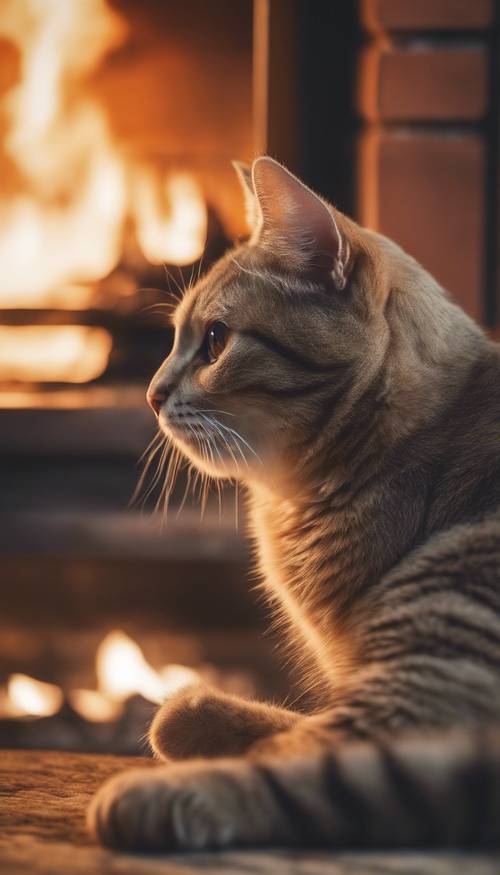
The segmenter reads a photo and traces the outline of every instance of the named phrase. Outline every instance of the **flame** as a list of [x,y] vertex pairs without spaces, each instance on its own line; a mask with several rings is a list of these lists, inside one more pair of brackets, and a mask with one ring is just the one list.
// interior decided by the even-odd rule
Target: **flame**
[[95,690],[77,689],[70,692],[68,697],[71,705],[76,712],[83,718],[92,722],[108,722],[117,718],[122,710],[121,704],[113,701],[102,693]]
[[206,234],[206,206],[194,180],[184,174],[154,173],[150,168],[127,156],[115,140],[106,110],[90,92],[85,82],[111,50],[124,43],[128,31],[122,17],[108,6],[106,0],[2,0],[0,7],[0,35],[14,42],[20,51],[21,79],[5,96],[0,107],[8,127],[3,146],[8,163],[10,187],[0,203],[0,307],[59,306],[75,310],[82,301],[82,287],[108,275],[118,263],[122,252],[125,221],[130,218],[135,222],[137,239],[146,258],[153,262],[191,263],[202,253]]
[[174,664],[170,664],[160,669],[160,674],[162,681],[163,693],[162,700],[186,687],[199,682],[200,678],[199,674],[192,669],[186,666]]
[[42,682],[23,674],[12,674],[7,681],[7,692],[10,714],[18,716],[27,715],[40,717],[54,715],[62,705],[63,697],[62,692],[57,686]]
[[116,630],[109,633],[100,644],[97,652],[96,667],[99,690],[115,701],[121,702],[133,694],[140,694],[153,702],[159,703],[172,693],[199,680],[199,675],[193,670],[183,666],[165,666],[160,672],[156,672],[147,662],[138,644],[123,632]]
[[3,381],[60,382],[82,383],[96,378],[105,370],[112,345],[112,339],[108,332],[100,328],[77,326],[0,326],[0,377]]
[[170,214],[165,218],[165,208],[161,196],[162,192],[157,185],[152,172],[145,167],[137,177],[135,209],[138,241],[146,258],[153,264],[160,264],[166,262],[181,265],[191,264],[202,255],[205,244],[207,229],[207,213],[199,188],[191,176],[179,173],[164,179],[163,184],[164,201],[170,208]]
[[95,280],[107,274],[117,262],[121,249],[122,224],[127,202],[125,170],[114,145],[105,112],[95,100],[79,94],[82,79],[92,71],[110,49],[123,41],[125,31],[122,19],[108,8],[104,0],[87,0],[77,3],[66,0],[4,0],[0,7],[0,35],[11,39],[19,48],[21,55],[21,82],[5,96],[3,107],[10,125],[4,142],[5,149],[20,177],[20,189],[14,197],[3,201],[0,210],[0,262],[3,266],[0,290],[5,306],[47,305],[44,296],[54,288],[68,283]]
[[[122,631],[116,630],[107,634],[98,647],[96,657],[98,690],[74,689],[66,695],[72,707],[82,718],[94,722],[108,722],[116,719],[122,713],[124,701],[137,693],[150,701],[158,704],[174,693],[186,686],[199,682],[200,676],[196,671],[186,666],[170,664],[157,671],[147,662],[139,645]],[[63,692],[59,687],[39,681],[26,675],[17,673],[10,676],[5,688],[0,689],[0,715],[8,717],[36,716],[41,717],[56,714],[63,704]]]

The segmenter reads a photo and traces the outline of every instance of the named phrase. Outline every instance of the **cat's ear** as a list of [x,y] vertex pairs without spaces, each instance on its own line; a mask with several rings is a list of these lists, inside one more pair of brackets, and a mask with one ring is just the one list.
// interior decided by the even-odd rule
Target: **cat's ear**
[[242,188],[245,202],[245,210],[248,227],[252,234],[258,222],[259,214],[259,209],[257,200],[254,189],[252,177],[252,171],[251,167],[237,160],[233,160],[232,164],[236,172]]
[[290,267],[301,270],[329,273],[339,291],[345,287],[348,277],[350,261],[350,245],[333,211],[318,196],[274,159],[265,156],[255,159],[252,168],[252,181],[258,208],[258,216],[250,243],[266,248]]

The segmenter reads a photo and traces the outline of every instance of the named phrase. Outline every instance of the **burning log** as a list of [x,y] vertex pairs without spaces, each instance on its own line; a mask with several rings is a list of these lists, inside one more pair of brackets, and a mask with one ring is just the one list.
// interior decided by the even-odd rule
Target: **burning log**
[[147,732],[156,708],[155,704],[137,694],[128,698],[120,710],[119,716],[111,720],[90,721],[76,711],[69,700],[65,698],[58,712],[48,717],[36,717],[0,718],[0,748],[15,749],[60,750],[101,753],[111,753],[134,756],[148,754]]

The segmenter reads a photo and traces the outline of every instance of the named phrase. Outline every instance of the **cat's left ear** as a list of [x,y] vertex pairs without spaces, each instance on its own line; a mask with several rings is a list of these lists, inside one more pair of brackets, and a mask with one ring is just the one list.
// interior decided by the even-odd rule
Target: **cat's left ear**
[[349,242],[341,226],[338,214],[288,170],[273,159],[266,156],[255,159],[252,168],[252,181],[258,208],[258,214],[250,244],[266,248],[292,269],[330,274],[339,291],[346,286],[351,264],[351,252]]

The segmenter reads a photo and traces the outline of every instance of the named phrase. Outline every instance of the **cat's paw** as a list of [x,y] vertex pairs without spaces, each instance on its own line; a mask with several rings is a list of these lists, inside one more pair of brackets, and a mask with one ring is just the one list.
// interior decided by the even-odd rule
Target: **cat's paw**
[[186,688],[166,700],[156,714],[150,729],[150,743],[156,755],[163,759],[186,759],[197,757],[237,756],[243,753],[258,739],[291,725],[296,717],[290,713],[261,703],[248,701],[201,685]]
[[186,763],[149,769],[139,769],[122,773],[108,781],[97,793],[88,809],[87,822],[91,835],[108,847],[126,850],[197,850],[209,847],[223,847],[253,840],[263,832],[264,837],[270,838],[269,821],[257,792],[253,801],[252,784],[254,779],[250,767],[242,762],[229,760],[213,766],[207,763]]
[[148,769],[129,771],[114,777],[99,790],[89,807],[87,820],[90,833],[106,846],[131,850],[146,849],[154,850],[204,847],[208,840],[216,834],[217,828],[212,805],[203,785],[193,784],[190,773],[179,774],[179,767],[172,766],[167,776],[165,769],[152,770]]

